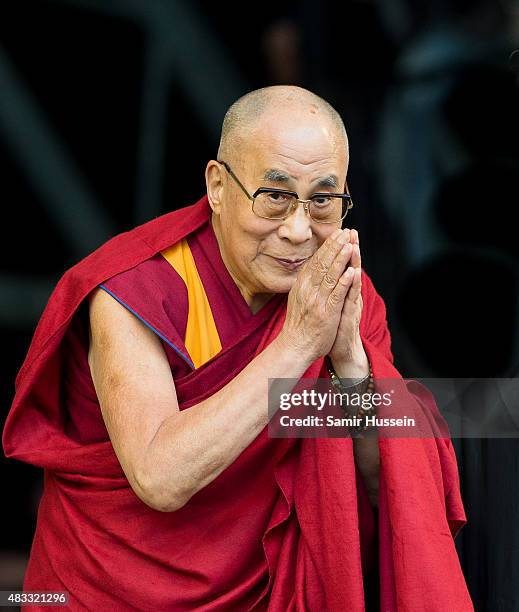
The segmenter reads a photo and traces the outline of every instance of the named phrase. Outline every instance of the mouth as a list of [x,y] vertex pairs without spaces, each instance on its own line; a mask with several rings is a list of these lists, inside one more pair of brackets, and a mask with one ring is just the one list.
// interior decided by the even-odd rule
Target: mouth
[[295,270],[301,267],[309,258],[309,257],[304,258],[300,259],[288,259],[271,256],[272,258],[285,268],[291,270]]

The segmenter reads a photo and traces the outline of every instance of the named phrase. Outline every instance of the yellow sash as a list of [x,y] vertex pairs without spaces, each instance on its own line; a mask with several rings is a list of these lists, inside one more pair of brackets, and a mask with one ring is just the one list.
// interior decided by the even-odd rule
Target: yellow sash
[[186,285],[188,293],[188,316],[184,343],[196,369],[210,359],[220,351],[222,347],[209,302],[190,249],[187,240],[183,239],[167,249],[160,252],[181,277]]

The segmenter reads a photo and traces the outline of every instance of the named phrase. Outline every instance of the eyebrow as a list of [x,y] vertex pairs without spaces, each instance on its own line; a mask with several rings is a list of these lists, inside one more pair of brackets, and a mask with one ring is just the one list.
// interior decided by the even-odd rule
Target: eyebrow
[[319,179],[317,185],[320,187],[327,188],[325,187],[337,188],[338,186],[338,179],[336,175],[332,174],[328,175]]
[[290,182],[290,176],[284,172],[280,170],[271,168],[272,169],[267,169],[263,177],[264,181],[286,184]]
[[[291,181],[291,177],[285,172],[274,168],[270,168],[264,173],[263,180],[285,185]],[[317,182],[317,187],[326,188],[333,188],[337,189],[338,185],[338,180],[337,175],[331,174],[320,178]]]

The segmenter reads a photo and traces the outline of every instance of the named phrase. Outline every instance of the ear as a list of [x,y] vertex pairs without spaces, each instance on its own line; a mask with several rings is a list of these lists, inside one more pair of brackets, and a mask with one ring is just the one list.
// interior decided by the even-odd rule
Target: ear
[[223,180],[223,174],[224,170],[223,167],[214,160],[210,160],[207,165],[205,172],[206,186],[209,203],[213,211],[217,215],[219,215],[222,207],[224,185]]

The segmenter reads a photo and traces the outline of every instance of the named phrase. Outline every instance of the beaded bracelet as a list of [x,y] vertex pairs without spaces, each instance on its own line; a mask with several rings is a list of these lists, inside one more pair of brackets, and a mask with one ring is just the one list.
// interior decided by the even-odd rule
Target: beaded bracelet
[[[369,374],[354,384],[349,386],[345,386],[337,375],[331,362],[330,358],[326,356],[325,360],[328,372],[330,376],[332,384],[341,394],[347,396],[352,393],[367,394],[371,395],[375,389],[371,364],[369,363]],[[350,426],[349,430],[352,435],[358,434],[368,429],[368,426],[365,421],[365,416],[376,416],[376,408],[372,403],[368,409],[360,406],[354,415],[348,412],[347,408],[340,406],[349,416],[354,416],[358,419],[362,419],[362,424],[355,426]]]

